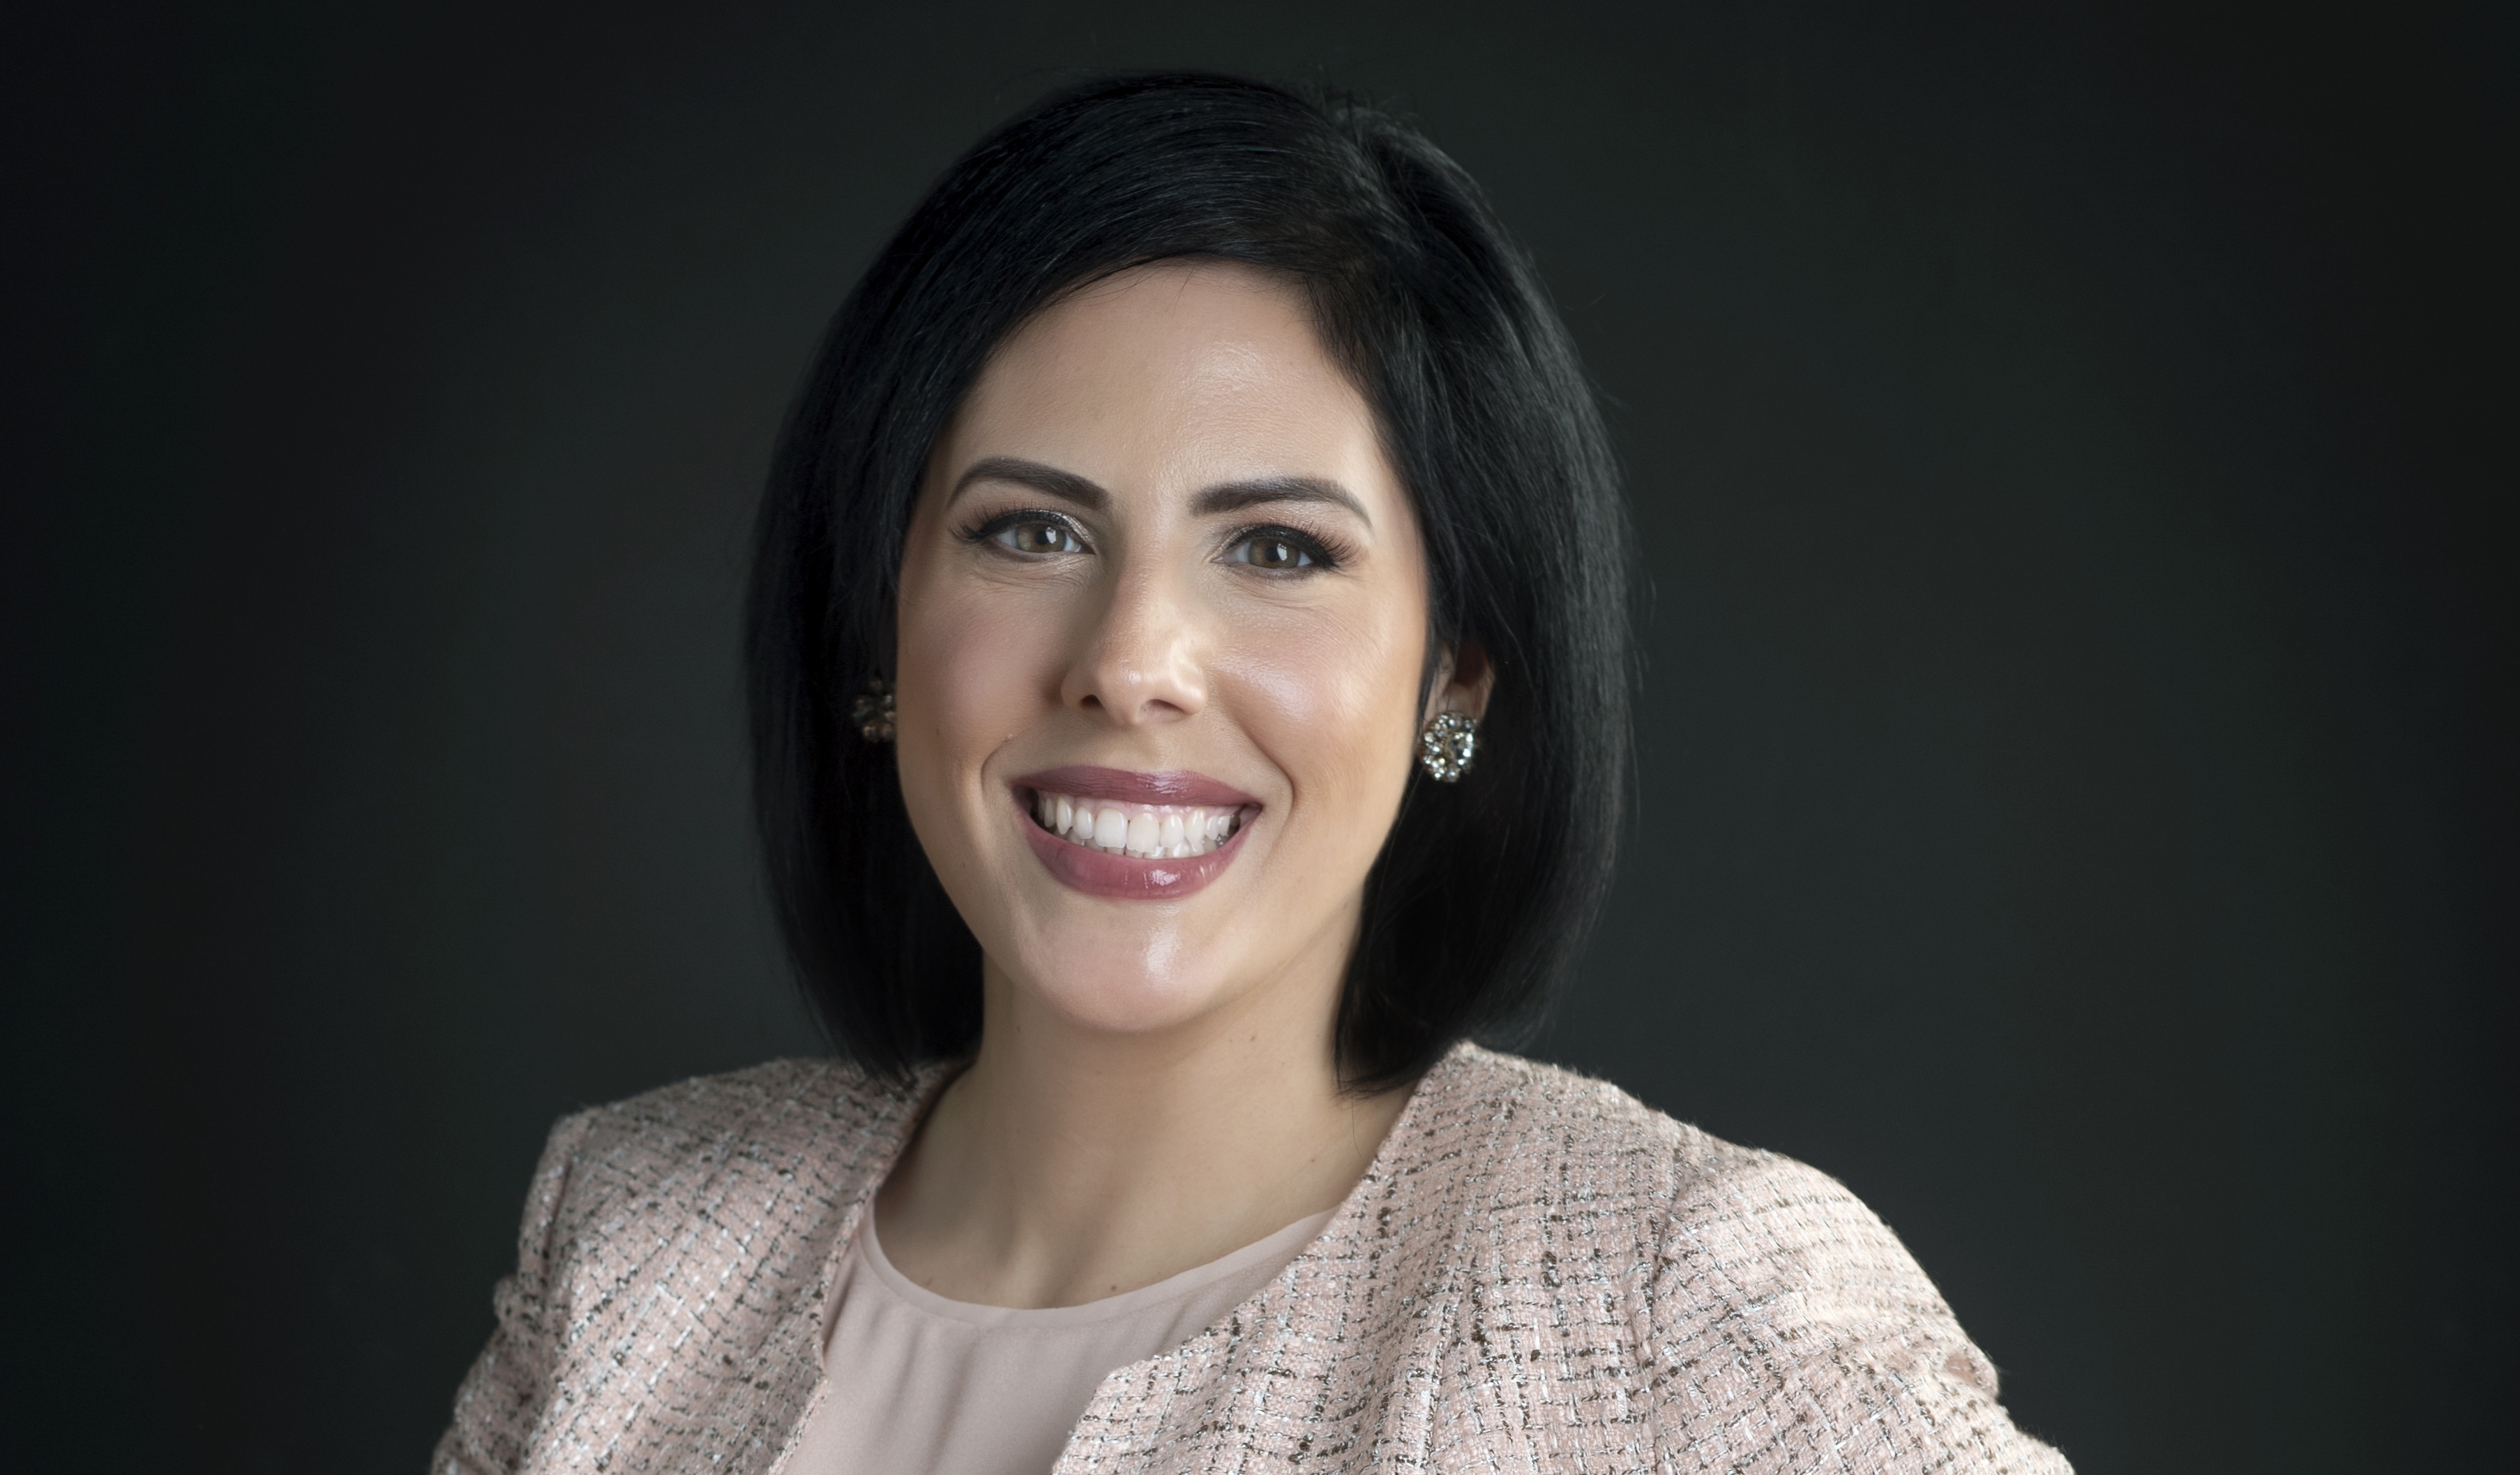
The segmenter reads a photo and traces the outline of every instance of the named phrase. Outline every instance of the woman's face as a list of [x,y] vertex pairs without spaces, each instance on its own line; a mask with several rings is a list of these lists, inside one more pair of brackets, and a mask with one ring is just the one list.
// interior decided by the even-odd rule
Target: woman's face
[[[1366,876],[1393,822],[1413,761],[1427,643],[1426,576],[1419,533],[1364,399],[1324,352],[1297,289],[1238,265],[1160,263],[1077,291],[1002,344],[935,450],[907,536],[899,607],[896,742],[906,807],[928,859],[986,953],[993,1008],[1001,989],[1090,1031],[1160,1031],[1293,988],[1328,1007],[1356,936]],[[1468,708],[1443,663],[1431,705]]]

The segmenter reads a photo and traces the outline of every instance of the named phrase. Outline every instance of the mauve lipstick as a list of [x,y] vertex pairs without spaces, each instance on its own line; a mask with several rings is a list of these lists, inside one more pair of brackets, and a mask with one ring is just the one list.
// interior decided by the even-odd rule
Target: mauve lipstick
[[1041,792],[1110,801],[1119,805],[1177,806],[1235,809],[1257,805],[1257,800],[1242,791],[1192,771],[1163,771],[1147,773],[1091,766],[1069,766],[1028,775],[1014,782],[1012,795],[1027,842],[1053,875],[1068,886],[1091,895],[1125,900],[1164,901],[1184,899],[1206,886],[1238,857],[1247,826],[1202,856],[1144,858],[1112,854],[1066,840],[1045,829],[1034,816],[1031,795]]

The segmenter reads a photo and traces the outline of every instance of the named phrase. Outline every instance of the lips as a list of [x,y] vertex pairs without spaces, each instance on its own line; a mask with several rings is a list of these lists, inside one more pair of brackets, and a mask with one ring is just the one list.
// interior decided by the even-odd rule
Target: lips
[[1249,794],[1201,775],[1181,771],[1148,773],[1087,766],[1070,766],[1026,776],[1013,785],[1028,843],[1052,873],[1069,886],[1092,895],[1130,900],[1172,900],[1189,896],[1212,881],[1238,855],[1240,832],[1262,807]]
[[1015,781],[1017,788],[1117,801],[1122,804],[1199,806],[1229,809],[1259,806],[1256,797],[1195,772],[1186,771],[1140,772],[1081,765],[1062,767],[1030,775]]

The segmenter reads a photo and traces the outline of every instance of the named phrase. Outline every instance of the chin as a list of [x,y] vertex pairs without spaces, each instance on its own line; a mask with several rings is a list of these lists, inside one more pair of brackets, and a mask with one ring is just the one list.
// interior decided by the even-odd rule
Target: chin
[[1065,955],[1060,961],[1026,970],[1028,977],[1012,980],[1012,986],[1078,1029],[1116,1035],[1149,1035],[1182,1026],[1220,1005],[1229,991],[1224,981],[1179,965],[1180,939],[1170,936],[1148,939],[1144,947],[1125,954],[1108,943]]

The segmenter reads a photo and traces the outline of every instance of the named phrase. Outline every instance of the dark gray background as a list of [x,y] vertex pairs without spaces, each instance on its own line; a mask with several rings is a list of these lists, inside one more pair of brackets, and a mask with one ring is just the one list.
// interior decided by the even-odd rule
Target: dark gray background
[[1836,1173],[1897,1226],[2004,1373],[2010,1407],[2090,1471],[2443,1469],[2507,1450],[2513,1277],[2493,1193],[2508,1171],[2510,793],[2505,756],[2510,390],[2496,276],[2510,258],[2509,32],[2473,13],[1912,8],[1018,5],[661,11],[543,5],[86,8],[12,29],[7,727],[12,1447],[31,1467],[416,1470],[482,1336],[531,1158],[560,1111],[816,1045],[768,929],[743,811],[735,627],[748,518],[775,424],[824,317],[938,168],[1014,106],[1090,69],[1203,64],[1363,88],[1415,112],[1528,240],[1610,400],[1654,590],[1637,837],[1587,974],[1535,1052],[1604,1073],[1677,1115]]

